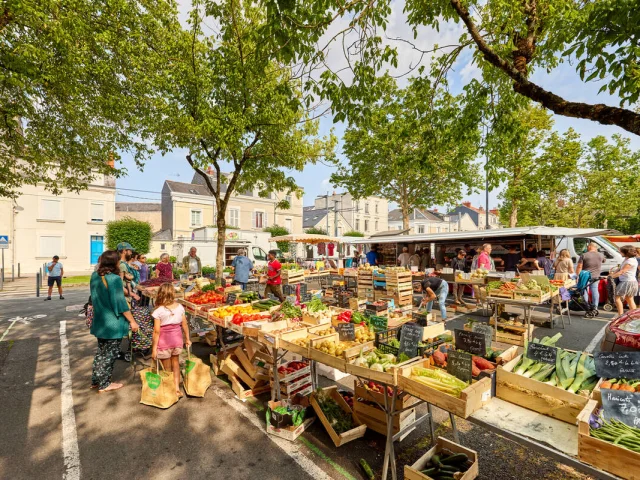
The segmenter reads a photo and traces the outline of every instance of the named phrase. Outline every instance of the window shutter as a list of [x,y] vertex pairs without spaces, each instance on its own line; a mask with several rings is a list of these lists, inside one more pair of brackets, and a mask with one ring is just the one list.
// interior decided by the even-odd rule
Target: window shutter
[[255,211],[252,214],[252,223],[254,228],[257,228],[257,215]]
[[42,199],[41,205],[42,207],[42,218],[46,219],[55,220],[59,220],[61,217],[61,204],[60,200],[48,199]]
[[267,215],[266,211],[264,214],[263,227],[264,228],[268,227]]
[[91,221],[98,222],[102,222],[104,219],[103,210],[104,212],[104,205],[100,203],[92,203],[91,206]]

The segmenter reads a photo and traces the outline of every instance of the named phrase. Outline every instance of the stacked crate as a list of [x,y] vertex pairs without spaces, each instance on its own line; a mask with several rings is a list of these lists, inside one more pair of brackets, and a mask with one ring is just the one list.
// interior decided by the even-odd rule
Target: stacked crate
[[412,273],[408,271],[392,271],[386,273],[386,296],[394,299],[395,304],[399,306],[412,305],[413,295]]
[[[291,373],[285,374],[279,372],[279,383],[281,394],[284,398],[291,399],[297,395],[308,396],[312,391],[311,367],[307,365],[307,366]],[[273,386],[274,380],[272,371],[270,371],[270,385]],[[288,362],[280,366],[280,368],[287,367],[294,362]],[[296,363],[309,363],[307,362],[298,362]]]
[[372,301],[374,300],[373,277],[373,272],[370,270],[358,270],[358,298]]

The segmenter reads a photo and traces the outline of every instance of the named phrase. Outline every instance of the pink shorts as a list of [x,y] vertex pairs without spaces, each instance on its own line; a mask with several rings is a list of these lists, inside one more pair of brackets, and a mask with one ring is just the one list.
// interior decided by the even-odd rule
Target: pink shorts
[[157,354],[157,358],[162,360],[164,359],[168,359],[172,356],[176,356],[180,355],[183,349],[181,348],[170,348],[168,349],[158,350]]

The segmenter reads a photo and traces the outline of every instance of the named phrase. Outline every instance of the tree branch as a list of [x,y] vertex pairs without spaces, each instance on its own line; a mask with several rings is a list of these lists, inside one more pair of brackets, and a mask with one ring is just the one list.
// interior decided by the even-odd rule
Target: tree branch
[[588,119],[607,125],[615,125],[640,136],[640,114],[626,109],[599,104],[590,104],[578,102],[570,102],[555,94],[544,89],[528,80],[516,67],[499,56],[486,42],[471,18],[468,10],[461,4],[461,0],[449,0],[452,6],[466,26],[477,47],[487,61],[507,74],[514,82],[513,88],[516,92],[537,102],[557,114],[569,117]]
[[191,167],[204,178],[206,183],[207,187],[213,196],[217,198],[218,196],[214,187],[208,175],[198,167],[195,164],[190,153],[186,157],[186,158]]

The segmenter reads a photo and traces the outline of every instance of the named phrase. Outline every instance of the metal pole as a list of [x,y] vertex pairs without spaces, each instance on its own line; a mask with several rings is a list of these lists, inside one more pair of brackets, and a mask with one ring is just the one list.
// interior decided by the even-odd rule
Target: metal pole
[[40,284],[41,276],[40,272],[37,272],[36,277],[36,296],[39,297],[40,297]]
[[338,201],[336,200],[334,200],[334,234],[337,238],[338,234],[338,206],[337,208]]
[[2,281],[4,284],[5,276],[5,268],[4,253],[4,249],[2,249]]
[[328,235],[330,231],[329,226],[329,213],[328,206],[329,204],[328,199],[329,193],[327,190],[327,194],[325,197],[326,218],[326,230]]
[[21,278],[21,267],[19,262],[18,265],[18,278]]
[[[489,225],[489,189],[488,166],[489,159],[488,152],[485,152],[486,158],[485,169],[485,173],[486,203],[485,226],[486,231],[490,228]],[[487,129],[485,139],[485,147],[486,145],[486,141],[488,134],[488,127]]]
[[11,268],[11,272],[12,282],[16,281],[15,280],[14,271],[14,266],[13,262]]

